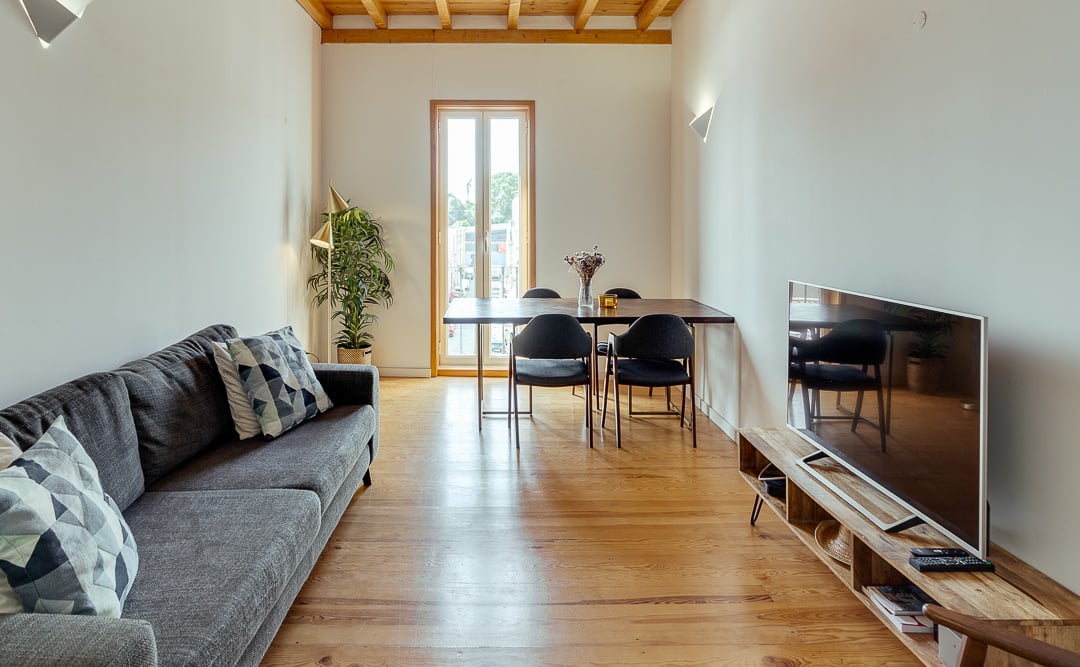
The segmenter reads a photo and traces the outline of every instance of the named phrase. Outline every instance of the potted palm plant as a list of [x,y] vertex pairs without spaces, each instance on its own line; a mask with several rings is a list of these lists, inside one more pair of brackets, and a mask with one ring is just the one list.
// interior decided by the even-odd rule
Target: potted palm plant
[[[335,341],[338,350],[338,361],[342,363],[370,363],[374,336],[370,328],[378,322],[378,316],[370,310],[375,306],[389,307],[393,301],[389,276],[394,267],[394,261],[387,248],[381,224],[372,213],[350,205],[346,210],[336,213],[323,213],[332,219],[333,249],[313,247],[312,254],[320,270],[308,278],[307,285],[314,292],[313,305],[322,306],[330,298],[333,320],[339,325]],[[327,257],[331,260],[330,285],[327,284]]]
[[917,393],[932,394],[938,391],[943,381],[946,358],[950,350],[951,339],[950,334],[954,320],[949,314],[926,310],[915,310],[915,318],[923,322],[925,326],[915,332],[908,349],[907,370],[908,387]]

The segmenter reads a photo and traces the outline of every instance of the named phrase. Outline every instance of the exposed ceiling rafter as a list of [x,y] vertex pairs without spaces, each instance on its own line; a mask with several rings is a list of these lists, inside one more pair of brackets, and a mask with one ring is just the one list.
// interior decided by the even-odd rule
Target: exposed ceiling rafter
[[377,28],[382,29],[387,29],[388,25],[387,14],[380,1],[381,0],[361,0],[368,14],[371,18]]
[[439,15],[441,24],[443,29],[452,29],[452,20],[448,2],[448,0],[435,0],[435,4]]
[[574,23],[575,30],[584,30],[598,3],[598,0],[581,0],[575,16]]
[[664,10],[671,0],[649,0],[642,8],[637,16],[637,24],[638,30],[643,31],[647,30],[655,20]]
[[510,30],[515,30],[518,28],[518,24],[520,13],[520,0],[510,0],[509,3],[507,19],[507,28]]

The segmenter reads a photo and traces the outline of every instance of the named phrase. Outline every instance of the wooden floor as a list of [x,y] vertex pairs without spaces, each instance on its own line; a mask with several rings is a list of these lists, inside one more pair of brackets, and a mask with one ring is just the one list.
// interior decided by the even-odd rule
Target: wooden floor
[[[515,451],[503,419],[485,419],[482,435],[476,430],[475,378],[382,379],[382,446],[372,470],[374,485],[358,493],[266,655],[264,665],[916,665],[917,661],[768,510],[754,528],[747,522],[754,495],[738,477],[734,444],[710,421],[699,417],[699,449],[692,449],[689,432],[668,418],[635,418],[624,431],[623,450],[616,449],[611,421],[590,452],[584,439],[584,401],[564,389],[536,390],[536,417],[523,421],[521,449]],[[648,397],[635,397],[635,409],[649,409]],[[505,397],[504,382],[491,381],[489,387]]]

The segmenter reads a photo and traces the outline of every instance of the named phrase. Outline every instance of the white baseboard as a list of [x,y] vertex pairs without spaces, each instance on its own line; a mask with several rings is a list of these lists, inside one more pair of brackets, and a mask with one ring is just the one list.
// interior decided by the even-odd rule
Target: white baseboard
[[711,421],[719,426],[729,438],[736,441],[738,428],[725,419],[720,413],[716,411],[699,396],[695,399],[699,410],[707,416]]
[[382,366],[378,366],[380,377],[415,378],[428,378],[433,377],[429,368],[386,367]]

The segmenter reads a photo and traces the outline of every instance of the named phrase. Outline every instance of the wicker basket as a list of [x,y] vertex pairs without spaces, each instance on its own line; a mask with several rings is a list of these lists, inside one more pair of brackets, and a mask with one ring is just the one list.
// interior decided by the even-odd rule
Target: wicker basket
[[835,560],[845,565],[851,565],[852,559],[851,543],[852,539],[851,533],[843,526],[834,520],[824,520],[817,525],[814,532],[814,536],[817,543],[827,554]]
[[349,364],[371,364],[372,356],[372,347],[353,349],[341,348],[337,347],[337,359],[338,363]]

